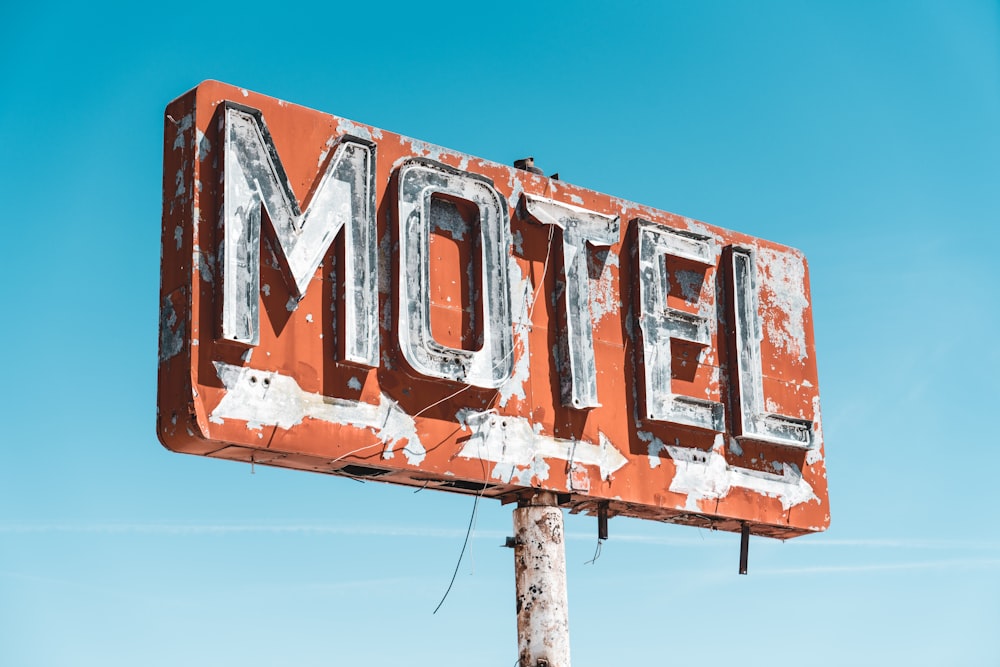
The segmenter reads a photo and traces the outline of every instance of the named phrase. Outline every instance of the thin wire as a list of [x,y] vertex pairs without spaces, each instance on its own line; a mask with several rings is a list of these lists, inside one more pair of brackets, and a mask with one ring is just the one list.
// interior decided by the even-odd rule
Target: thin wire
[[595,552],[593,558],[590,560],[585,562],[586,565],[594,564],[596,560],[600,557],[602,550],[603,540],[598,538]]
[[328,465],[332,465],[337,463],[343,459],[357,453],[362,451],[368,449],[375,447],[380,447],[385,445],[385,443],[379,442],[380,443],[375,443],[364,446],[345,453],[331,461]]
[[[440,610],[452,589],[473,532],[477,515],[479,500],[486,489],[485,484],[482,489],[476,494],[467,530],[460,553],[447,588],[442,598],[431,614],[435,614]],[[543,288],[548,269],[554,232],[554,227],[550,226],[548,235],[546,255],[543,264],[542,274],[531,300],[531,304],[529,308],[526,303],[522,302],[522,310],[518,318],[520,324],[527,309],[528,319],[530,323],[538,299]],[[472,385],[466,385],[453,393],[427,406],[413,415],[414,419],[429,410],[472,388]],[[500,391],[496,390],[490,401],[488,409],[492,409],[500,395]],[[516,352],[513,346],[503,359],[505,361]],[[598,553],[594,559],[599,555],[600,547],[599,542]]]
[[477,512],[478,502],[482,492],[476,495],[467,531],[460,554],[449,583],[444,595],[432,614],[436,614],[444,603],[452,588],[456,578],[467,546],[471,535]]
[[414,419],[430,409],[453,398],[458,395],[472,388],[472,385],[466,385],[453,393],[425,407],[413,415]]

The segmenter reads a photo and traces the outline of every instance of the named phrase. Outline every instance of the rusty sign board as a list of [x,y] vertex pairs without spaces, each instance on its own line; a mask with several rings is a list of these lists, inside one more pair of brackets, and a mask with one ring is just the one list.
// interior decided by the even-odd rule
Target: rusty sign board
[[637,204],[209,80],[168,105],[165,122],[158,434],[165,447],[180,452],[509,499],[527,491],[553,491],[570,511],[630,516],[737,531],[748,523],[755,534],[784,538],[826,529],[829,515],[808,274],[803,254],[791,248]]

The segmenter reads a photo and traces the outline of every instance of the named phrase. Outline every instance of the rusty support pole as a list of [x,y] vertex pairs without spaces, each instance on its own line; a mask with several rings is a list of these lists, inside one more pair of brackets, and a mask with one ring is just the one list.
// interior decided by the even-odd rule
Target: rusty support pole
[[519,501],[518,506],[513,512],[515,537],[514,542],[519,667],[570,667],[567,584],[562,510],[558,507],[556,494],[548,492],[538,492],[526,500]]

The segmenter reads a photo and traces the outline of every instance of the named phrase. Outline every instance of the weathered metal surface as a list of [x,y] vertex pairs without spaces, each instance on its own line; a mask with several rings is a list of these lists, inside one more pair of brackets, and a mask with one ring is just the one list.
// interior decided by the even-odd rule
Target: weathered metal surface
[[786,538],[826,528],[829,518],[807,267],[803,255],[793,249],[283,102],[215,82],[206,82],[168,106],[165,132],[158,435],[167,448],[188,453],[505,498],[526,489],[556,492],[570,511],[617,514],[738,531],[747,521],[755,534]]
[[520,667],[536,667],[541,664],[550,667],[570,667],[570,657],[567,584],[562,510],[557,507],[555,493],[540,493],[519,505],[513,512],[516,597],[519,661]]

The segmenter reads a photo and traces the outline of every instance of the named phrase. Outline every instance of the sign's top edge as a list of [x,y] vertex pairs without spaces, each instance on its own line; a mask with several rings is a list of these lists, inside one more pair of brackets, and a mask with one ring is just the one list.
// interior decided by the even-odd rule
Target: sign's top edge
[[[173,104],[189,96],[221,97],[236,102],[252,97],[269,101],[283,108],[293,108],[339,119],[357,127],[363,127],[371,131],[386,132],[414,144],[418,144],[432,154],[444,155],[453,158],[479,162],[483,166],[519,174],[517,178],[534,180],[541,184],[555,184],[560,189],[572,190],[572,194],[594,195],[606,198],[623,211],[628,210],[632,211],[631,215],[622,218],[622,223],[630,223],[637,219],[645,219],[658,224],[664,224],[664,219],[671,219],[687,230],[721,238],[743,237],[748,242],[761,242],[796,256],[804,263],[808,274],[809,263],[805,253],[799,248],[767,238],[757,236],[711,223],[706,221],[600,191],[584,186],[523,170],[504,163],[457,150],[438,144],[414,138],[394,131],[353,120],[337,114],[286,100],[215,79],[205,79],[169,103]],[[240,97],[231,96],[229,91],[234,91]]]

